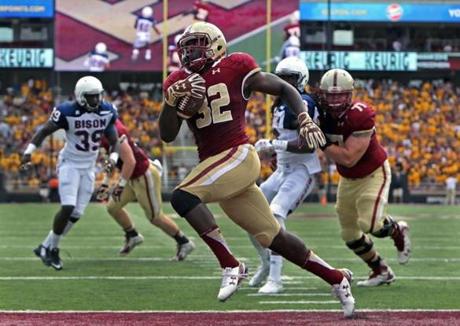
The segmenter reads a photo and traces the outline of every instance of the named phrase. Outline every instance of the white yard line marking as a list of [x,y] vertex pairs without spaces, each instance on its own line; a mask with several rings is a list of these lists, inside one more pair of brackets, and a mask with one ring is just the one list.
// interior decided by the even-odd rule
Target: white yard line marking
[[260,301],[257,303],[262,304],[336,304],[340,302],[333,300],[324,301],[304,300],[300,300],[296,301]]
[[[257,313],[266,314],[268,310],[259,310],[256,309],[252,310],[229,310],[225,311],[219,310],[200,310],[190,311],[184,310],[180,311],[174,310],[99,310],[58,310],[54,311],[40,310],[0,310],[0,313],[12,314],[16,313],[31,314],[77,314],[99,313],[114,314],[112,313],[127,314],[150,314],[159,313],[182,314],[197,314],[208,313],[231,314],[237,313],[240,314],[250,314]],[[411,313],[416,312],[449,312],[460,313],[460,309],[359,309],[359,312],[407,312]],[[324,312],[329,313],[342,312],[342,309],[275,309],[268,312],[281,313],[298,312],[313,313]]]
[[[307,291],[318,290],[318,288],[314,287],[290,287],[288,286],[284,288],[288,291],[290,290],[301,291]],[[259,288],[257,287],[243,287],[238,290],[239,291],[258,291]],[[283,284],[286,284],[284,281]],[[301,283],[303,282],[298,282]]]
[[[42,280],[164,280],[220,280],[222,276],[169,276],[153,275],[151,276],[0,276],[0,281],[24,281],[31,280],[29,281]],[[460,281],[460,276],[397,276],[397,279],[402,280],[413,280],[446,281]],[[297,276],[292,278],[303,280],[311,279],[318,280],[317,276],[310,276]],[[356,279],[365,279],[368,277],[364,275]]]
[[[136,257],[134,258],[126,257],[67,257],[65,255],[65,250],[62,256],[63,260],[84,261],[153,261],[170,261],[171,259],[167,257]],[[460,262],[460,258],[454,258],[427,257],[423,258],[411,258],[409,262],[442,262],[447,263]],[[38,258],[31,255],[30,257],[0,257],[0,261],[29,261],[38,260]],[[328,261],[358,262],[361,261],[357,258],[329,257],[325,256],[324,259]],[[204,260],[208,261],[211,255],[193,255],[193,260]],[[253,262],[256,259],[252,259],[241,257],[240,260]],[[386,258],[385,261],[397,261],[397,258]]]
[[325,296],[329,297],[332,295],[329,293],[279,293],[267,295],[267,294],[254,293],[250,293],[246,295],[248,296],[255,297],[266,297],[264,298],[273,297],[287,297],[296,296],[315,297],[320,297]]

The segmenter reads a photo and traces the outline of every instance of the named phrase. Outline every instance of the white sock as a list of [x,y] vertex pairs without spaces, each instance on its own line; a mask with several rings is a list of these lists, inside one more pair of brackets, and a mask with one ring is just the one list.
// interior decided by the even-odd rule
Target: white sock
[[50,244],[50,240],[53,233],[52,229],[48,234],[47,236],[42,243],[42,246],[46,248],[49,248]]
[[73,222],[69,221],[68,221],[66,225],[62,234],[62,236],[66,236],[67,234],[73,226],[74,224]]
[[283,263],[283,257],[279,255],[271,254],[270,259],[270,268],[269,279],[270,279],[276,282],[281,282],[281,278]]
[[253,235],[249,235],[249,237],[258,254],[262,265],[265,266],[266,266],[270,259],[270,250],[265,248],[262,246],[260,244]]
[[135,60],[136,60],[139,54],[139,50],[137,49],[133,49],[132,54],[132,59]]
[[51,236],[50,234],[49,247],[50,249],[57,248],[58,248],[61,235],[58,235],[53,232],[52,232]]

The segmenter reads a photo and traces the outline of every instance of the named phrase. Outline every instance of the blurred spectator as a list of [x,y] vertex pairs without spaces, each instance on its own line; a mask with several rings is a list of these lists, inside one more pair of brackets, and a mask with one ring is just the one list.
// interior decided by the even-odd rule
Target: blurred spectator
[[192,12],[194,16],[195,21],[202,21],[206,22],[208,20],[209,12],[209,5],[203,0],[198,0],[194,2],[194,7]]
[[407,202],[408,194],[408,181],[407,174],[404,170],[403,164],[401,162],[397,162],[395,167],[392,171],[392,177],[390,187],[390,201],[397,203],[402,203]]
[[100,42],[95,45],[95,48],[89,53],[87,58],[84,62],[84,67],[88,67],[89,71],[94,72],[102,72],[110,67],[110,60],[107,52],[107,48],[106,43]]
[[456,188],[457,180],[455,177],[451,176],[449,176],[446,180],[446,204],[449,205],[455,205],[456,201]]

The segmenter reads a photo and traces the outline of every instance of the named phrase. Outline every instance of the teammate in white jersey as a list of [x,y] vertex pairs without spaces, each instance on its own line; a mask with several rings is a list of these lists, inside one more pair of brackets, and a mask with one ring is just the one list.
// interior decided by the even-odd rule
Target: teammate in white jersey
[[148,6],[142,9],[141,15],[136,20],[134,27],[136,31],[136,38],[133,45],[132,60],[137,60],[141,48],[146,48],[145,53],[145,60],[151,60],[151,51],[150,47],[151,37],[151,30],[154,29],[157,34],[161,35],[160,30],[156,26],[157,22],[153,17],[153,9]]
[[46,266],[51,266],[57,270],[61,270],[63,265],[59,255],[59,241],[81,217],[91,198],[94,189],[95,167],[102,135],[106,135],[110,145],[110,160],[115,163],[118,159],[118,137],[115,125],[117,114],[116,108],[110,103],[103,101],[103,86],[97,78],[90,76],[86,76],[79,79],[75,87],[75,95],[76,101],[63,103],[54,109],[49,119],[35,134],[25,150],[22,160],[22,168],[30,167],[31,155],[42,143],[46,137],[59,129],[64,129],[66,134],[66,144],[59,154],[57,169],[58,169],[59,189],[61,208],[54,218],[52,229],[42,243],[33,252],[41,259]]
[[[285,221],[288,215],[298,207],[311,192],[315,184],[315,175],[321,171],[320,163],[316,153],[307,153],[304,147],[299,148],[297,127],[298,127],[296,114],[278,99],[274,103],[272,109],[273,115],[272,126],[275,139],[260,139],[255,143],[255,147],[258,152],[276,152],[277,162],[277,167],[273,174],[259,186],[270,204],[271,210],[283,229],[285,229]],[[283,288],[281,279],[282,265],[282,256],[262,247],[254,238],[250,236],[252,242],[256,248],[261,260],[261,264],[252,279],[249,281],[249,285],[254,287],[259,286],[268,278],[267,282],[259,289],[259,293],[270,294],[281,292]],[[289,57],[279,62],[274,73],[298,89],[308,110],[309,115],[315,120],[318,116],[315,101],[304,91],[309,77],[309,70],[303,61],[295,57]]]
[[102,42],[98,42],[95,47],[89,54],[87,58],[84,63],[85,66],[89,68],[89,71],[96,72],[100,72],[105,71],[105,69],[109,68],[110,64],[109,56],[108,56],[106,44]]

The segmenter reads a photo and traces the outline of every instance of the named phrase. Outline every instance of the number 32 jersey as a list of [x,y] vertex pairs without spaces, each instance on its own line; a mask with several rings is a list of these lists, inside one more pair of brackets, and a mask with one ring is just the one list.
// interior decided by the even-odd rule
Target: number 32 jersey
[[118,115],[115,107],[111,104],[107,102],[102,102],[98,110],[94,112],[88,112],[85,108],[80,106],[75,102],[65,102],[55,108],[50,116],[50,120],[66,131],[66,142],[64,148],[60,151],[59,158],[59,162],[73,165],[79,168],[92,168],[95,164],[101,144],[101,138],[108,126],[115,123]]
[[[194,135],[198,150],[200,162],[227,149],[249,142],[245,130],[245,112],[249,94],[243,94],[243,89],[246,79],[260,70],[253,57],[245,53],[233,53],[214,63],[214,65],[199,74],[206,80],[206,97],[203,105],[199,111],[186,122]],[[166,92],[168,87],[178,80],[184,79],[190,74],[182,69],[171,74],[165,82],[163,88]]]

